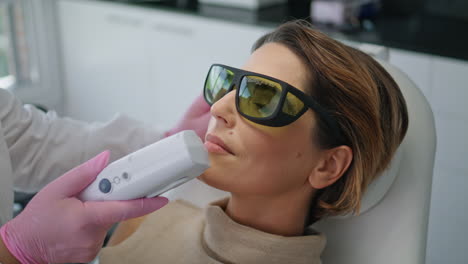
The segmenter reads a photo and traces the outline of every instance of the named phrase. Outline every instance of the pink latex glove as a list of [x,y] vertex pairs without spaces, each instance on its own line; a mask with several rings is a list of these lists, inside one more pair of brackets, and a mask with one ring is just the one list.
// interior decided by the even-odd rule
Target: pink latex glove
[[176,126],[165,133],[166,137],[181,131],[186,130],[194,130],[200,138],[204,141],[208,125],[209,120],[211,116],[210,111],[210,107],[204,99],[203,95],[200,95],[193,101],[191,105],[187,110],[184,115],[179,121]]
[[139,199],[127,201],[113,201],[99,202],[91,201],[83,202],[75,197],[79,193],[93,181],[96,177],[107,165],[110,152],[106,151],[78,167],[68,172],[48,185],[32,199],[22,213],[1,227],[0,234],[6,246],[12,255],[16,257],[21,263],[31,263],[38,264],[49,263],[88,262],[93,260],[101,248],[107,231],[114,223],[147,214],[156,210],[167,204],[167,198],[161,197]]

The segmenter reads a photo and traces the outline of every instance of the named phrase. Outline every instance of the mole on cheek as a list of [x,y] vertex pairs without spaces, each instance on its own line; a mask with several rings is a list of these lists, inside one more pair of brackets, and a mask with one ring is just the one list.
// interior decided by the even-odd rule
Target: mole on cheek
[[302,157],[302,153],[301,152],[297,152],[296,154],[296,158],[301,158]]

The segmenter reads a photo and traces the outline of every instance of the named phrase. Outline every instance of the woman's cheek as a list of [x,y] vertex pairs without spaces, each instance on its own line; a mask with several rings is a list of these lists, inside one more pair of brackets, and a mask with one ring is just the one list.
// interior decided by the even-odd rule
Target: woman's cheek
[[255,123],[243,117],[243,120],[251,127],[262,132],[263,133],[273,136],[278,136],[282,135],[286,131],[286,127],[271,127]]
[[217,161],[219,162],[210,162],[213,166],[209,168],[197,178],[210,186],[224,190],[224,186],[232,183],[238,180],[238,175],[243,174],[239,171],[243,169],[238,167],[240,166],[235,166],[235,164],[231,164]]

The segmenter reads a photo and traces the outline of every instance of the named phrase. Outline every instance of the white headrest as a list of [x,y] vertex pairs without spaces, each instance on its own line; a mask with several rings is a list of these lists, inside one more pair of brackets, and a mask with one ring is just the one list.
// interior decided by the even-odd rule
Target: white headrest
[[395,180],[399,171],[400,167],[401,157],[401,152],[398,148],[391,162],[389,167],[369,185],[362,199],[361,204],[361,208],[360,212],[361,214],[369,210],[379,203],[383,199],[385,195],[388,191]]
[[[368,185],[367,189],[362,198],[361,202],[360,215],[370,210],[380,202],[385,196],[391,187],[396,178],[399,171],[401,159],[401,151],[399,147],[393,157],[388,168],[379,176],[373,181]],[[348,214],[346,215],[336,216],[331,218],[341,219],[345,219],[354,216],[353,214]]]

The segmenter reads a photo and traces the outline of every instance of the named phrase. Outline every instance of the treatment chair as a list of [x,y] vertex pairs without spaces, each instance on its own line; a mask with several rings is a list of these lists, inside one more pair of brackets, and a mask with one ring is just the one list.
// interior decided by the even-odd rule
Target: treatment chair
[[[399,70],[385,62],[380,62],[396,81],[402,91],[408,107],[409,125],[407,134],[395,156],[390,167],[377,181],[390,181],[394,176],[394,181],[386,188],[387,182],[379,188],[369,189],[363,202],[363,212],[358,216],[354,216],[343,219],[328,219],[315,224],[316,229],[326,234],[328,242],[322,257],[323,262],[336,264],[349,263],[369,264],[373,263],[386,264],[425,264],[427,232],[436,141],[436,137],[433,113],[424,95],[408,77]],[[369,197],[369,192],[375,192]]]
[[[312,226],[317,230],[326,234],[327,240],[327,245],[322,257],[322,262],[326,264],[425,264],[426,246],[429,210],[430,206],[431,189],[436,141],[433,113],[425,97],[412,81],[401,71],[385,62],[380,62],[396,81],[400,87],[407,103],[409,118],[409,125],[407,134],[393,159],[390,167],[375,181],[370,185],[363,199],[361,212],[360,216],[350,216],[330,218],[320,221]],[[195,179],[165,194],[170,199],[185,199],[203,208],[209,202],[227,195],[227,193],[211,188]]]

